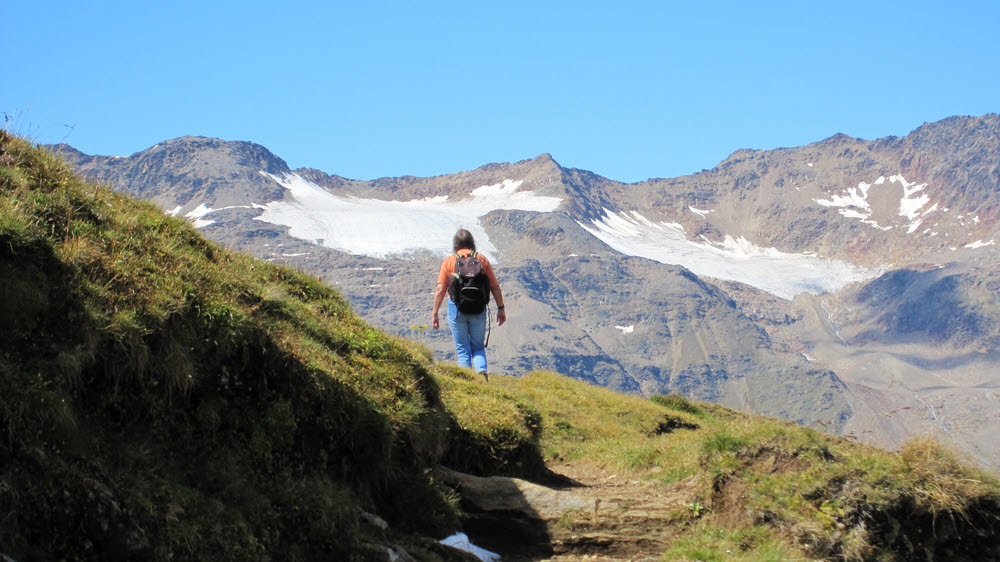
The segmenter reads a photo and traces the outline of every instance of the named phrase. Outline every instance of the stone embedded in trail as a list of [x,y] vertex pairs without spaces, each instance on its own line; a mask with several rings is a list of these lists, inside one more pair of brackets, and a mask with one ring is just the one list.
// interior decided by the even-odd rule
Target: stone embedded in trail
[[455,488],[465,501],[484,512],[519,512],[530,518],[545,519],[554,519],[569,511],[576,510],[594,510],[596,500],[579,496],[571,492],[553,489],[520,479],[496,476],[488,477],[480,477],[439,468],[438,477],[445,483]]

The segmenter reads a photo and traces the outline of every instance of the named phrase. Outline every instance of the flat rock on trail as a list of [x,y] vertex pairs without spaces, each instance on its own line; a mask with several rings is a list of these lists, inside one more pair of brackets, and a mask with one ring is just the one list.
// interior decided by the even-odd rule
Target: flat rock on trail
[[677,523],[690,517],[690,506],[694,502],[695,486],[692,478],[664,486],[613,473],[579,461],[549,466],[563,482],[550,487],[508,477],[478,477],[441,469],[437,478],[455,489],[461,497],[461,505],[466,512],[465,529],[475,544],[502,555],[504,562],[605,560],[626,561],[658,560],[680,528]]

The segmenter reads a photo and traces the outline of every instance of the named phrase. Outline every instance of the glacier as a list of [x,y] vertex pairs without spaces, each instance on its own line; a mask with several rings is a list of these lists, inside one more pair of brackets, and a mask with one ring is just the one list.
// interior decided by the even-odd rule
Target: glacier
[[837,290],[851,283],[875,278],[880,272],[838,260],[826,259],[810,254],[794,254],[781,252],[776,249],[759,247],[742,237],[735,239],[728,235],[721,244],[688,240],[681,225],[666,222],[654,223],[635,211],[620,214],[604,208],[605,216],[589,225],[578,223],[583,228],[612,248],[627,255],[643,257],[663,263],[683,266],[700,276],[739,282],[750,285],[787,300],[801,293],[820,294]]
[[406,201],[390,201],[337,195],[295,174],[280,177],[262,172],[290,191],[291,199],[263,204],[264,212],[253,219],[288,227],[291,236],[334,249],[357,255],[364,255],[383,259],[392,255],[404,256],[426,251],[443,256],[450,254],[452,237],[459,228],[466,228],[475,236],[478,250],[493,257],[498,253],[478,219],[490,212],[499,209],[552,212],[562,203],[562,198],[537,196],[532,191],[517,191],[523,181],[505,180],[498,184],[483,186],[473,190],[468,198],[455,200],[442,196]]
[[[383,259],[392,256],[408,257],[427,252],[443,256],[450,253],[452,236],[458,228],[467,228],[475,236],[479,250],[495,258],[498,253],[479,219],[492,211],[501,209],[546,212],[554,212],[564,200],[557,197],[539,196],[530,191],[517,191],[523,182],[506,179],[500,183],[476,188],[466,198],[454,199],[444,196],[405,201],[394,201],[338,195],[294,173],[278,176],[262,172],[289,191],[289,197],[262,205],[251,204],[263,212],[253,220],[288,227],[291,236],[336,250]],[[663,263],[681,265],[698,275],[748,284],[784,299],[791,299],[799,293],[823,294],[876,276],[881,272],[837,260],[825,259],[815,255],[783,253],[773,248],[761,248],[743,238],[726,237],[722,243],[688,240],[682,225],[667,222],[653,223],[637,211],[620,213],[605,208],[603,218],[580,226],[613,249],[627,255],[647,258]],[[867,186],[862,186],[860,197],[852,192],[837,204],[862,207]],[[210,209],[200,207],[187,215],[202,225],[207,223],[205,216]],[[690,209],[697,214],[712,212],[699,209]]]

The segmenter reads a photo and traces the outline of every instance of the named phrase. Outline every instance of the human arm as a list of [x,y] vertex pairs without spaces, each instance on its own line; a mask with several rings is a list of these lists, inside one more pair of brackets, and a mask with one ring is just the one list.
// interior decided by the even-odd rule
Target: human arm
[[447,286],[442,283],[437,283],[436,286],[432,311],[432,318],[431,325],[433,329],[438,329],[440,325],[439,318],[439,310],[447,293]]
[[501,290],[498,284],[491,286],[490,290],[497,305],[497,320],[498,326],[505,324],[506,318],[505,307]]
[[484,270],[490,282],[490,291],[497,306],[497,318],[498,326],[506,322],[506,315],[504,302],[502,292],[498,281],[491,265],[488,260],[484,260]]
[[431,325],[433,329],[438,329],[440,325],[439,318],[439,310],[447,294],[450,273],[454,270],[454,257],[450,256],[443,261],[439,270],[432,309],[432,316]]

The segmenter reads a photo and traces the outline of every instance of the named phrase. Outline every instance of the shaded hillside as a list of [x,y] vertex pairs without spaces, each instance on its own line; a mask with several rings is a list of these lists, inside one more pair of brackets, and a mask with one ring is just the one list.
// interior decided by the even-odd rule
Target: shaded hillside
[[[309,276],[227,251],[199,236],[186,221],[165,216],[158,208],[79,181],[62,162],[0,131],[0,378],[0,549],[13,559],[364,559],[365,550],[395,548],[399,540],[420,552],[419,534],[441,537],[455,528],[455,511],[425,473],[442,460],[463,470],[471,465],[456,450],[476,453],[475,468],[492,473],[517,460],[523,473],[541,468],[537,450],[532,446],[531,410],[490,409],[488,392],[472,402],[508,425],[512,448],[486,437],[482,446],[443,405],[424,352],[361,323],[338,294]],[[366,511],[389,520],[396,536],[366,522]]]
[[841,295],[840,309],[844,311],[839,320],[845,336],[853,343],[860,345],[874,341],[885,343],[923,343],[948,348],[982,353],[1000,349],[1000,302],[995,298],[1000,292],[1000,283],[988,268],[962,267],[952,264],[948,267],[900,269],[885,274],[855,291]]
[[[901,455],[885,453],[789,424],[669,396],[644,401],[547,372],[484,382],[471,372],[432,362],[427,349],[377,331],[357,318],[336,291],[307,275],[224,250],[157,208],[82,182],[54,157],[0,131],[0,473],[0,555],[8,559],[398,560],[469,560],[434,540],[462,527],[486,544],[499,537],[475,532],[484,520],[514,519],[531,528],[534,543],[497,545],[527,559],[638,543],[669,559],[708,558],[729,550],[745,560],[792,557],[905,560],[917,557],[978,560],[999,556],[1000,484],[932,443],[913,443]],[[464,489],[437,475],[508,475],[554,481],[544,462],[555,468],[569,460],[585,472],[610,470],[645,481],[651,513],[629,511],[631,497],[599,496],[593,510],[532,508],[527,486],[497,477],[526,513],[489,513]]]

